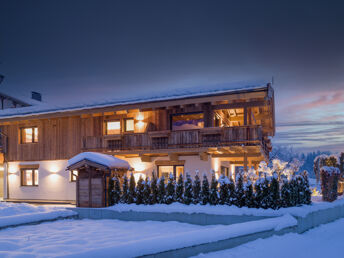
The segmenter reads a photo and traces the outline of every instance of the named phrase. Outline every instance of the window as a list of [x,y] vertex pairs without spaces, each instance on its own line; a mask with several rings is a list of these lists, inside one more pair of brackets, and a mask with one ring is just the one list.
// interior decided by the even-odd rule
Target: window
[[227,177],[229,177],[229,168],[224,166],[221,166],[221,174]]
[[107,135],[120,134],[121,132],[121,126],[120,121],[107,121],[106,124],[106,133]]
[[184,114],[172,115],[172,130],[182,130],[199,129],[204,127],[204,118],[203,113],[188,113]]
[[184,166],[182,165],[171,165],[169,166],[161,165],[159,166],[158,167],[158,177],[160,177],[164,176],[165,180],[165,182],[167,182],[169,177],[169,174],[172,173],[177,180],[179,176],[184,173]]
[[129,119],[125,119],[125,132],[133,132],[134,130],[134,119],[130,118]]
[[77,181],[78,171],[76,170],[72,170],[74,171],[70,171],[70,182],[76,182]]
[[38,186],[38,179],[39,181],[38,173],[38,169],[22,169],[21,172],[21,185],[24,186]]
[[38,128],[36,127],[31,127],[29,128],[22,128],[20,129],[21,139],[21,143],[37,143],[38,141]]

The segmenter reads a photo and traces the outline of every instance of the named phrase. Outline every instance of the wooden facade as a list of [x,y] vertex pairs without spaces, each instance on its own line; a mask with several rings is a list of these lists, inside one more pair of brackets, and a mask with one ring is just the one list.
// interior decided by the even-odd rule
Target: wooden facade
[[[77,154],[84,151],[95,151],[127,157],[139,156],[144,161],[154,156],[169,156],[171,152],[180,155],[209,155],[227,157],[235,157],[240,154],[243,158],[253,156],[258,156],[257,161],[267,159],[271,148],[271,143],[269,137],[274,135],[275,131],[274,104],[274,96],[272,87],[268,85],[259,89],[236,91],[197,97],[189,97],[160,101],[153,101],[142,103],[110,106],[68,111],[60,111],[4,118],[0,118],[1,130],[3,134],[2,141],[6,142],[5,161],[35,161],[68,159]],[[179,114],[202,113],[203,121],[203,128],[188,130],[175,130],[171,127],[173,115]],[[115,135],[106,135],[106,121],[120,121],[122,129],[126,118],[134,118],[134,132],[125,132]],[[39,134],[37,143],[29,143],[21,144],[20,139],[20,128],[37,127]]]

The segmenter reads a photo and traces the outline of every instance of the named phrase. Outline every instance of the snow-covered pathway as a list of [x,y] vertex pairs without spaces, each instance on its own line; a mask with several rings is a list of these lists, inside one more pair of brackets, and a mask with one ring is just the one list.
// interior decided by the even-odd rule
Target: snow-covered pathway
[[232,258],[238,258],[242,257],[249,258],[301,258],[310,257],[314,258],[335,257],[343,257],[344,229],[344,219],[341,219],[334,222],[317,227],[302,234],[291,233],[281,236],[275,236],[265,239],[261,239],[244,244],[235,248],[206,254],[202,254],[196,257],[215,258],[223,257]]

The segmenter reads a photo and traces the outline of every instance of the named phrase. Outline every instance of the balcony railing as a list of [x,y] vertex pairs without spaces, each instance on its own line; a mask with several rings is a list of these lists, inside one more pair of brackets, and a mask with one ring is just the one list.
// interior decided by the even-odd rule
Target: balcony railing
[[104,149],[108,151],[124,151],[147,150],[172,149],[185,148],[213,147],[237,145],[256,145],[261,144],[264,151],[267,151],[263,139],[261,126],[242,126],[238,127],[208,128],[193,130],[163,131],[156,131],[144,133],[134,133],[112,136],[87,136],[83,138],[83,150],[95,150]]

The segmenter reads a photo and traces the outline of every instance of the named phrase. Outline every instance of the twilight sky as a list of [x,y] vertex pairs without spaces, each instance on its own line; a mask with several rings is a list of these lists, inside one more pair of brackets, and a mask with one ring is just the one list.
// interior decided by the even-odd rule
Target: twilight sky
[[52,103],[88,101],[94,98],[133,96],[143,93],[181,88],[196,87],[244,81],[270,81],[273,75],[276,98],[277,133],[274,144],[287,144],[306,151],[320,150],[344,151],[344,4],[339,1],[162,1],[44,0],[0,0],[0,73],[6,76],[0,88],[7,93],[27,95],[33,90],[41,92],[45,101]]

